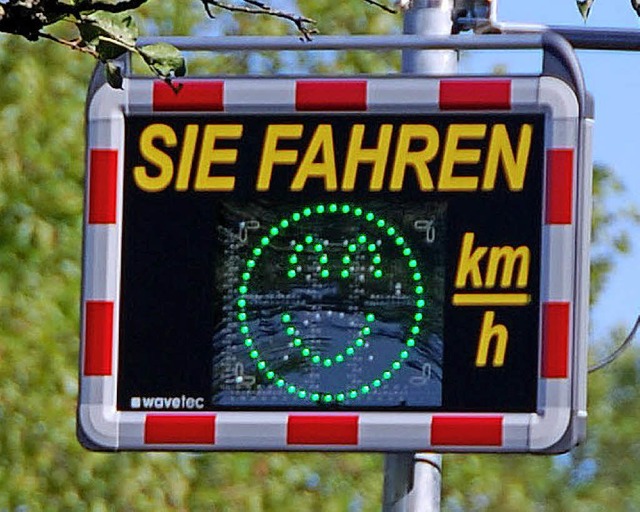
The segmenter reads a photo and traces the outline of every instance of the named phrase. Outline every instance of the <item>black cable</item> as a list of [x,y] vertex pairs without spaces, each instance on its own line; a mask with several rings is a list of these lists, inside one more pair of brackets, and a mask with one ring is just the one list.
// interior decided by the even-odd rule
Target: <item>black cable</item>
[[609,355],[594,365],[593,365],[588,368],[588,372],[591,373],[596,371],[604,367],[612,362],[619,357],[630,344],[634,337],[637,331],[640,326],[640,317],[639,315],[632,329],[629,334],[617,349],[615,350]]

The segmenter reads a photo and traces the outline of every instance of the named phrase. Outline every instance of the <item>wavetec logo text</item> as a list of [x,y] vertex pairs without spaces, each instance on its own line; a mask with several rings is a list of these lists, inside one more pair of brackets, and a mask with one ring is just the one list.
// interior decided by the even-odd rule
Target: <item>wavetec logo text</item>
[[179,396],[169,397],[132,397],[130,401],[131,408],[134,409],[173,410],[182,410],[186,409],[191,410],[199,410],[204,409],[204,397],[188,397],[184,395]]

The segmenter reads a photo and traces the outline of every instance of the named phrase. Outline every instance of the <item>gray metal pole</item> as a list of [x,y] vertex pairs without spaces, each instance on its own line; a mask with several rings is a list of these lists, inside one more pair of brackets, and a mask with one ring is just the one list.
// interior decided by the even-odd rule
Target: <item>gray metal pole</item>
[[[383,503],[383,512],[440,512],[442,455],[426,453],[390,453],[385,456]],[[404,34],[416,35],[429,37],[436,36],[450,36],[452,32],[454,0],[414,0],[412,8],[407,11],[404,20]],[[453,50],[404,50],[402,58],[402,72],[410,74],[423,73],[433,75],[444,75],[453,74],[457,68],[457,52]]]

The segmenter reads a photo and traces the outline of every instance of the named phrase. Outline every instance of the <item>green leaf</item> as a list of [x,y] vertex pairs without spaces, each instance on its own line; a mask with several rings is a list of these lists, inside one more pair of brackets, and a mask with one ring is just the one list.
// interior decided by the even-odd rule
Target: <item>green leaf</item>
[[180,51],[175,47],[167,43],[157,43],[139,48],[138,50],[141,56],[150,68],[159,76],[163,78],[168,78],[184,76],[186,72],[186,65],[185,60]]
[[123,82],[123,78],[121,68],[113,62],[107,62],[105,65],[105,73],[107,81],[112,88],[118,89],[122,89]]
[[138,28],[133,18],[129,15],[117,14],[113,14],[102,12],[97,12],[83,18],[77,25],[79,31],[82,38],[86,45],[96,50],[103,61],[114,59],[126,52],[133,49],[138,35]]

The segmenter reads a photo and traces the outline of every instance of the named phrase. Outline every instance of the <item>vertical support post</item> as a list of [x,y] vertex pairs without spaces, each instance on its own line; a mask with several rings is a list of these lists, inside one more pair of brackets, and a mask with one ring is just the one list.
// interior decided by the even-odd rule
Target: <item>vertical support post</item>
[[[442,455],[426,453],[390,453],[385,455],[383,502],[383,512],[440,512]],[[428,36],[451,36],[453,24],[454,0],[414,0],[412,8],[404,15],[404,34]],[[455,73],[457,66],[457,52],[453,50],[404,50],[402,57],[402,72],[409,74],[447,75]]]
[[[404,22],[404,34],[427,36],[449,36],[452,32],[453,22],[452,18],[454,7],[454,0],[414,0],[412,8],[405,13]],[[435,75],[453,74],[457,67],[457,52],[453,50],[404,50],[402,57],[402,72],[410,74],[422,73]]]

